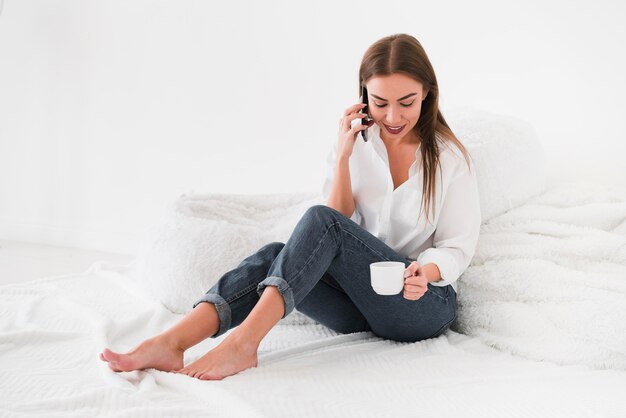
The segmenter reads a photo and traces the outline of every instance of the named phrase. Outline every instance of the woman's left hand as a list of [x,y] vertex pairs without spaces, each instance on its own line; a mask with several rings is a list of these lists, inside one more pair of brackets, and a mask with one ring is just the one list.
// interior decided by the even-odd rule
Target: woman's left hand
[[420,264],[415,261],[406,268],[404,275],[405,278],[403,295],[405,299],[412,300],[419,300],[428,290],[427,286],[428,282],[424,272]]

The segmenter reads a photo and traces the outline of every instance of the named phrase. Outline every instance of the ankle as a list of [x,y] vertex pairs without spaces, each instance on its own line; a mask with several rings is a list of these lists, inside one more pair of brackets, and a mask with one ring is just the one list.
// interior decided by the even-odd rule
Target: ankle
[[154,337],[154,340],[164,344],[171,349],[182,352],[186,350],[181,343],[180,339],[176,338],[176,337],[171,335],[166,332],[158,335]]
[[247,353],[257,353],[260,342],[255,339],[236,329],[227,337],[227,338],[228,342],[233,344],[243,351]]

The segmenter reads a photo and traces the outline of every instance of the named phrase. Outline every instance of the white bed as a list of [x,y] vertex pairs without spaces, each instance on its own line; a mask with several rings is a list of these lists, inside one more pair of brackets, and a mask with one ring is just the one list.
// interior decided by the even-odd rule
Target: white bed
[[[589,185],[564,185],[552,189],[516,209],[485,223],[475,262],[461,279],[459,323],[438,338],[415,343],[400,343],[378,338],[370,333],[340,335],[295,313],[281,321],[266,337],[259,348],[259,366],[219,381],[203,381],[154,369],[116,374],[97,358],[104,345],[123,351],[168,327],[182,317],[146,295],[137,277],[136,261],[127,266],[96,263],[87,272],[3,286],[0,291],[0,415],[8,417],[51,416],[155,417],[192,416],[292,417],[296,416],[377,417],[383,416],[572,417],[626,417],[625,289],[626,251],[626,192]],[[544,286],[564,288],[550,297],[529,290],[537,281],[530,282],[525,303],[492,290],[472,303],[476,285],[491,286],[499,279],[511,285],[519,275],[512,269],[544,240],[550,244],[551,251],[534,257],[543,267],[548,259],[554,260],[554,269],[570,269],[577,292],[567,291],[566,275],[556,277]],[[510,277],[479,277],[505,261],[507,236],[516,236],[516,259],[509,257]],[[227,336],[207,340],[187,352],[185,362],[193,361]],[[579,249],[588,251],[584,264],[597,273],[588,280],[574,275],[581,269],[574,261]],[[604,244],[583,241],[602,236]],[[558,263],[572,259],[571,267]],[[530,272],[536,267],[529,257]],[[525,219],[532,211],[534,222]],[[594,317],[580,321],[586,313]],[[583,217],[589,225],[580,226]]]
[[[459,316],[451,329],[437,338],[410,344],[380,339],[370,333],[339,335],[295,311],[273,328],[260,345],[258,366],[220,381],[204,381],[152,369],[115,374],[97,356],[105,346],[117,351],[126,351],[178,321],[191,304],[220,274],[267,240],[285,238],[305,208],[319,201],[318,195],[247,196],[182,196],[132,264],[124,266],[97,262],[85,273],[49,278],[0,287],[0,416],[5,417],[172,417],[205,416],[228,417],[418,417],[626,417],[626,199],[625,189],[586,183],[535,187],[528,174],[518,188],[513,178],[487,176],[488,165],[479,162],[482,177],[508,187],[500,193],[487,192],[482,182],[483,223],[479,243],[472,263],[459,280]],[[185,363],[195,360],[228,335],[206,340],[186,352]],[[473,156],[480,161],[481,152],[474,150]]]

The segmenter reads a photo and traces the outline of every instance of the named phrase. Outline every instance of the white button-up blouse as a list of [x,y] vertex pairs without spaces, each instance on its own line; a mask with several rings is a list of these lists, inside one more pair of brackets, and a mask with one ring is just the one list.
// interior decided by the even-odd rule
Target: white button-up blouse
[[[457,291],[456,281],[469,265],[476,248],[481,222],[481,218],[477,180],[474,166],[470,158],[471,172],[461,151],[452,143],[440,144],[440,158],[441,170],[437,170],[435,182],[435,218],[431,209],[429,213],[432,223],[426,223],[424,209],[419,217],[422,195],[421,144],[416,153],[416,159],[409,169],[409,178],[394,191],[393,184],[386,147],[380,136],[380,127],[374,124],[368,131],[368,142],[364,142],[359,134],[349,161],[352,190],[356,205],[352,220],[381,240],[405,258],[416,261],[422,265],[433,263],[440,269],[441,279],[430,284],[437,286],[451,285]],[[327,158],[327,174],[322,190],[324,201],[327,205],[336,169],[337,142]]]

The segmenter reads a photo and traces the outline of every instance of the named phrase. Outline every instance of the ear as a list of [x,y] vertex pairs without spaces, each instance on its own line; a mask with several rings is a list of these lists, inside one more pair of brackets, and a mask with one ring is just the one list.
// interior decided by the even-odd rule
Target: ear
[[422,101],[425,100],[429,92],[429,90],[427,88],[423,87],[423,90]]

